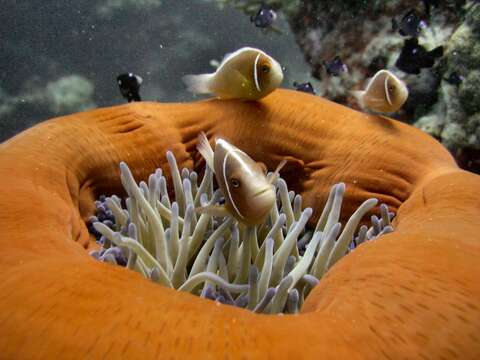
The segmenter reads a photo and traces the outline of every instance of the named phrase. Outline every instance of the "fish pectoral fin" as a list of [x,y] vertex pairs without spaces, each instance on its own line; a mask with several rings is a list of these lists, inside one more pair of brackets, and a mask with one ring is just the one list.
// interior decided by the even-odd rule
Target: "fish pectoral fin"
[[195,210],[197,213],[206,214],[216,217],[222,217],[229,216],[230,214],[227,209],[224,205],[206,205],[208,206],[201,207],[197,207]]
[[197,138],[197,149],[199,152],[204,158],[206,162],[208,167],[212,170],[213,173],[215,173],[214,168],[214,152],[211,146],[205,133],[203,131],[201,132],[200,132]]
[[373,96],[368,98],[368,104],[376,105],[382,105],[386,103],[386,99],[382,98],[373,97]]
[[261,162],[257,162],[258,165],[264,174],[267,174],[268,170],[267,165],[266,167],[265,163]]
[[247,77],[238,70],[234,70],[236,71],[232,72],[232,77],[234,78],[234,82],[239,83],[242,88],[246,88],[250,89],[252,86],[252,84]]

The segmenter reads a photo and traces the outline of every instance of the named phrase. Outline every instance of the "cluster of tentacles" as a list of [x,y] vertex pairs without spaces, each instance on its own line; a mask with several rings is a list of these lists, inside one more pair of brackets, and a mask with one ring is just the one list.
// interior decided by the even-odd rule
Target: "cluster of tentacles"
[[355,232],[364,215],[377,204],[377,200],[372,198],[365,201],[354,213],[346,224],[342,232],[339,220],[345,186],[342,182],[332,187],[326,204],[315,228],[310,230],[305,227],[312,214],[312,208],[302,209],[302,197],[289,190],[283,178],[276,181],[277,203],[264,223],[257,226],[243,226],[230,217],[219,219],[206,214],[195,213],[195,207],[216,204],[223,201],[220,190],[214,190],[213,174],[207,166],[201,183],[197,172],[184,169],[180,172],[173,154],[168,151],[167,156],[174,187],[175,202],[171,200],[167,188],[167,181],[160,168],[148,178],[148,184],[142,181],[137,185],[126,163],[120,163],[121,181],[128,195],[125,201],[126,209],[122,207],[122,200],[114,195],[97,202],[97,216],[90,220],[92,227],[97,233],[102,249],[91,254],[99,260],[125,266],[164,286],[190,292],[223,303],[237,306],[261,313],[297,313],[310,291],[329,268],[343,256],[361,243],[393,230],[390,221],[393,215],[383,203],[380,207],[381,217],[372,216],[372,227],[363,225]]

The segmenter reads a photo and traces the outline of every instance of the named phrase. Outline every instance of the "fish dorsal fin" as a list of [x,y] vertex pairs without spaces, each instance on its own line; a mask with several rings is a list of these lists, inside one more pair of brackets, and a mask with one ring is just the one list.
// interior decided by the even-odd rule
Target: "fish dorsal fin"
[[242,52],[244,48],[243,48],[236,50],[236,51],[225,54],[225,55],[219,65],[217,69],[218,70],[226,64],[224,63],[226,63],[236,56]]
[[249,81],[246,76],[239,71],[237,70],[233,70],[232,73],[232,78],[240,84],[241,84],[242,87],[246,87],[249,86]]
[[255,59],[254,63],[253,67],[254,66],[253,72],[254,76],[254,80],[256,88],[258,92],[261,92],[261,89],[259,84],[258,73],[258,69],[257,67],[259,59],[260,59],[261,53],[258,53],[258,54]]
[[222,63],[228,60],[234,53],[235,52],[228,52],[230,53],[226,53],[223,58],[221,62]]
[[205,133],[203,131],[198,135],[197,140],[197,149],[201,155],[202,155],[210,169],[214,172],[214,152],[211,146]]
[[388,74],[385,78],[384,83],[384,87],[386,99],[389,104],[392,105],[392,101],[390,97],[390,93],[388,83],[389,85],[389,77]]
[[280,170],[284,167],[287,162],[286,158],[285,160],[284,158],[277,166],[275,170],[270,176],[268,180],[272,184],[278,179]]
[[236,55],[237,55],[238,51],[234,51],[236,52],[230,52],[225,54],[222,60],[221,60],[217,66],[217,70],[218,69],[222,66],[233,57]]

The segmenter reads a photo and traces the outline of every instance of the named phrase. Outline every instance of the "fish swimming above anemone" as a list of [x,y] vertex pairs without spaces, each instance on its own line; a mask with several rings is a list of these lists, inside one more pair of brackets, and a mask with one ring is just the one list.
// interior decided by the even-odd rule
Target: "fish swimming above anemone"
[[139,93],[140,86],[144,80],[140,76],[132,73],[124,73],[117,76],[117,82],[121,93],[124,98],[129,102],[138,101],[142,101]]
[[408,97],[408,89],[402,80],[401,80],[388,70],[380,70],[370,80],[365,90],[359,91],[351,91],[351,94],[355,97],[362,108],[381,113],[390,113],[398,111],[404,104]]
[[262,28],[266,28],[271,27],[274,21],[276,20],[277,16],[276,12],[270,7],[265,4],[261,4],[260,8],[259,9],[256,14],[250,17],[250,21],[257,27]]
[[280,162],[273,174],[267,177],[265,167],[255,161],[244,152],[223,139],[215,139],[215,151],[211,147],[205,134],[201,132],[197,139],[197,149],[204,158],[208,166],[214,173],[219,187],[225,197],[225,205],[210,205],[195,209],[199,212],[221,217],[231,215],[243,224],[252,225],[261,223],[269,213],[276,201],[276,196],[273,184],[276,180],[281,169],[287,161]]
[[245,47],[226,55],[214,73],[195,75],[187,75],[182,78],[189,91],[195,94],[213,94],[217,97],[223,99],[234,99],[257,100],[264,97],[276,89],[281,83],[283,79],[283,72],[279,63],[269,55],[258,49],[249,47]]

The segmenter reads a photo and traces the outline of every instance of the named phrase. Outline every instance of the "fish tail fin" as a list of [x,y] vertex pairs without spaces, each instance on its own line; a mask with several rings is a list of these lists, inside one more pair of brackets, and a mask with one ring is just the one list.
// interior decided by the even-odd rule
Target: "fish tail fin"
[[364,103],[363,98],[365,91],[361,90],[351,90],[349,93],[354,97],[361,108],[364,108]]
[[181,78],[187,87],[187,90],[195,94],[206,94],[211,92],[210,87],[211,80],[215,74],[201,74],[199,75],[186,75]]
[[443,52],[444,52],[443,46],[438,46],[429,52],[431,56],[435,58],[439,58],[439,57],[443,56]]
[[207,138],[205,133],[203,131],[198,135],[197,140],[197,149],[199,152],[204,158],[207,164],[214,173],[214,152]]

